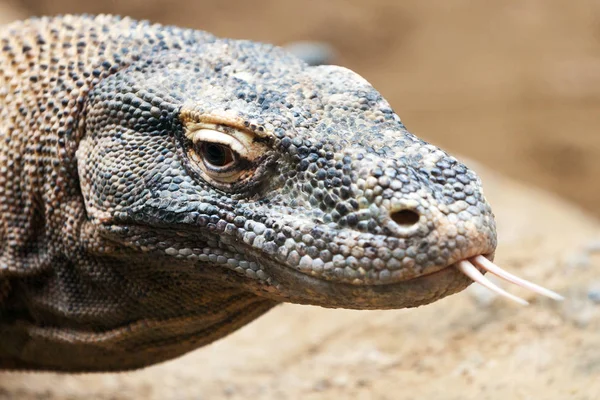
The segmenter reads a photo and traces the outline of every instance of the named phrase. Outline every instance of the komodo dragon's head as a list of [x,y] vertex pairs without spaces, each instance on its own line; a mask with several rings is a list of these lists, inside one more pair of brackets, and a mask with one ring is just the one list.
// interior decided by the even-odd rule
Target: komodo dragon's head
[[85,137],[77,153],[80,178],[89,218],[136,263],[158,264],[171,271],[190,267],[204,279],[228,283],[270,300],[361,309],[412,307],[428,303],[459,291],[483,277],[471,263],[487,270],[496,248],[495,221],[476,174],[447,153],[409,133],[385,99],[361,76],[337,65],[312,67],[276,48],[251,42],[226,40],[165,54],[150,61],[139,62],[100,82],[90,94],[86,108]]
[[275,47],[242,41],[222,41],[168,54],[149,62],[138,63],[100,82],[89,96],[86,114],[86,136],[78,151],[79,173],[89,216],[133,254],[151,254],[151,259],[172,265],[192,265],[207,274],[227,276],[254,293],[279,301],[362,309],[411,307],[426,304],[463,289],[473,281],[453,267],[459,262],[480,255],[492,258],[496,245],[495,221],[476,174],[451,156],[408,132],[387,101],[365,80],[350,70],[336,66],[310,67]]

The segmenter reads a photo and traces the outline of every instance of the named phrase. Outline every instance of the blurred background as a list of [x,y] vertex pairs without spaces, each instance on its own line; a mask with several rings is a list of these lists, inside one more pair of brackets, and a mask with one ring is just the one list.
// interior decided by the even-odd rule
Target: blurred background
[[600,111],[600,1],[529,0],[481,1],[470,0],[434,1],[406,0],[295,0],[97,0],[92,2],[69,0],[0,0],[0,23],[31,15],[50,15],[60,13],[115,13],[158,22],[206,30],[220,36],[258,40],[282,45],[296,41],[311,40],[328,43],[335,51],[334,63],[349,67],[364,76],[386,97],[412,132],[454,153],[465,155],[509,176],[555,192],[600,216]]
[[[52,15],[62,13],[111,13],[209,31],[220,36],[255,40],[284,45],[300,41],[315,41],[331,47],[332,62],[352,69],[364,76],[387,98],[410,131],[452,153],[478,162],[488,197],[497,216],[500,241],[497,261],[509,270],[565,294],[565,303],[550,303],[513,288],[509,289],[533,302],[530,308],[517,308],[472,285],[466,292],[418,309],[363,312],[282,305],[231,336],[173,361],[130,374],[76,375],[0,373],[0,398],[71,400],[81,398],[108,399],[327,399],[342,398],[391,400],[428,399],[600,399],[600,226],[596,219],[600,213],[600,0],[427,0],[92,0],[0,0],[0,24],[34,15]],[[574,203],[588,211],[582,213]]]

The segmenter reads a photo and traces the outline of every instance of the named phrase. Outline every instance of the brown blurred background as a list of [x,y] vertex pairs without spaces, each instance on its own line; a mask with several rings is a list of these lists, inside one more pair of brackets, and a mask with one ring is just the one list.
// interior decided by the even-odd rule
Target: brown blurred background
[[392,0],[253,0],[98,0],[94,2],[67,0],[0,0],[0,23],[30,15],[66,13],[113,13],[211,31],[217,35],[283,44],[300,40],[314,40],[329,43],[336,51],[335,62],[359,72],[384,94],[412,132],[452,152],[468,156],[512,177],[556,192],[600,216],[600,107],[600,1],[528,0],[485,1],[463,0],[444,1]]
[[[74,400],[80,398],[174,400],[203,398],[218,399],[293,399],[328,400],[336,398],[391,400],[428,399],[468,400],[483,399],[600,399],[600,225],[591,215],[600,216],[600,81],[600,0],[507,0],[503,1],[449,0],[97,0],[93,2],[69,0],[0,0],[0,24],[33,15],[68,13],[112,13],[207,30],[221,36],[259,40],[279,44],[310,40],[329,44],[335,51],[335,62],[359,72],[384,94],[412,132],[450,151],[486,164],[488,168],[478,168],[497,217],[501,246],[496,260],[509,270],[563,293],[568,298],[559,305],[528,296],[534,305],[520,309],[492,297],[474,284],[464,293],[419,309],[364,313],[284,304],[231,336],[173,361],[130,374],[73,375],[0,373],[0,399]],[[588,214],[531,187],[540,186],[589,209]],[[525,182],[522,186],[489,171],[491,169]]]

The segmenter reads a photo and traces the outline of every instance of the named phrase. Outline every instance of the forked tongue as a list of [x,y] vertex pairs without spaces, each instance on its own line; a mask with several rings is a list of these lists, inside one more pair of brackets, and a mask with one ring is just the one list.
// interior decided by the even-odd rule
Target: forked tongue
[[482,254],[459,262],[455,265],[460,271],[476,282],[500,295],[523,305],[530,304],[525,300],[509,293],[497,286],[485,277],[476,267],[483,269],[507,281],[558,301],[563,300],[564,297],[552,291],[533,283],[518,277],[502,269],[486,258]]

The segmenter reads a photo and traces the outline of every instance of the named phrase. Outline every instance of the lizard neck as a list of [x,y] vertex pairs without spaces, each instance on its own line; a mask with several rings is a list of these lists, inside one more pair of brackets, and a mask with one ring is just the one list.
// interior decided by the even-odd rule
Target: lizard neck
[[[26,369],[31,365],[38,369],[70,371],[107,371],[139,368],[176,357],[225,336],[265,313],[278,303],[250,293],[234,283],[215,279],[200,273],[192,267],[174,269],[167,265],[154,265],[149,261],[136,264],[114,260],[102,260],[102,265],[86,260],[85,266],[72,264],[69,260],[61,260],[67,264],[52,268],[56,273],[37,280],[37,284],[21,288],[7,299],[3,313],[3,332],[0,344],[0,367]],[[103,298],[102,303],[92,300],[96,298]]]

